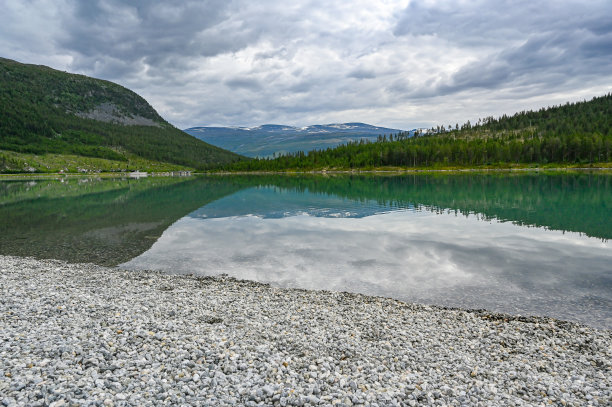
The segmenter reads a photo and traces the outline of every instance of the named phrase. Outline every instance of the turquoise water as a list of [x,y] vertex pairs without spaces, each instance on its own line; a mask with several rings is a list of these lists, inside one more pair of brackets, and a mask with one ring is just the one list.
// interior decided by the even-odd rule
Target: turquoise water
[[0,184],[0,213],[3,226],[0,253],[64,258],[71,261],[90,261],[136,269],[154,269],[172,273],[225,274],[286,287],[347,291],[386,296],[408,301],[456,307],[480,308],[526,315],[545,315],[581,322],[600,327],[612,328],[612,219],[612,178],[609,174],[583,174],[467,175],[437,176],[259,176],[202,177],[178,180],[92,180],[85,182],[37,181],[34,185],[16,182]]

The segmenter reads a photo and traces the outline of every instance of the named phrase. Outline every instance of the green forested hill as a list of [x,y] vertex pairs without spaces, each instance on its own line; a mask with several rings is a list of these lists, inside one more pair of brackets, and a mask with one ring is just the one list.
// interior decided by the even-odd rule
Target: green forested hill
[[612,93],[588,101],[541,109],[537,111],[523,111],[512,116],[492,117],[481,119],[475,124],[468,122],[462,125],[437,126],[425,134],[410,138],[405,134],[400,133],[373,143],[353,143],[322,151],[312,151],[307,154],[301,152],[280,157],[273,160],[256,160],[234,164],[231,168],[235,170],[269,170],[302,169],[397,167],[406,168],[504,166],[531,164],[585,164],[608,163],[612,162]]
[[[42,155],[50,153],[102,158],[117,161],[125,161],[134,158],[177,164],[195,168],[208,168],[241,160],[241,156],[203,142],[177,129],[168,123],[139,95],[114,83],[59,71],[43,66],[29,65],[6,59],[0,58],[0,149],[19,153]],[[4,165],[0,159],[0,172]]]

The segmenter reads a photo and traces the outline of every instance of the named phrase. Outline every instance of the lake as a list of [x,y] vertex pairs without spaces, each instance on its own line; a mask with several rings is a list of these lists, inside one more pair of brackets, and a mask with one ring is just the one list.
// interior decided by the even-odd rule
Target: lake
[[62,259],[73,262],[89,262],[132,269],[152,269],[172,273],[214,275],[222,273],[284,287],[346,291],[391,297],[406,301],[466,308],[479,308],[525,315],[544,315],[581,322],[597,327],[612,327],[612,174],[586,173],[517,174],[391,175],[345,175],[315,176],[245,175],[131,179],[66,178],[0,182],[0,254]]

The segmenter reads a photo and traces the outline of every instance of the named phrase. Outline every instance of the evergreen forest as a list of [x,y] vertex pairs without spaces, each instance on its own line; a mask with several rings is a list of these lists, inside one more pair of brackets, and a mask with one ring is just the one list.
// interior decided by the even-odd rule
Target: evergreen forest
[[533,164],[546,166],[575,164],[588,165],[612,162],[612,93],[587,101],[573,103],[532,111],[522,111],[511,116],[487,117],[473,124],[468,121],[462,125],[437,126],[410,137],[405,133],[381,135],[376,142],[354,142],[328,149],[293,153],[270,159],[262,159],[240,162],[227,167],[231,170],[248,171],[314,170],[321,169],[362,169],[391,167],[412,168],[487,167],[507,167]]

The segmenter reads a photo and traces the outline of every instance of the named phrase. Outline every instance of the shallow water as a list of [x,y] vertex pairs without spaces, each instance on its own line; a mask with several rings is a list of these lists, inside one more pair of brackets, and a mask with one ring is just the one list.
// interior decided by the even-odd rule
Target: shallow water
[[[72,197],[55,191],[52,197],[29,192],[28,199],[6,198],[0,206],[0,215],[12,207],[22,211],[46,209],[47,216],[22,228],[34,232],[23,236],[36,243],[32,255],[52,257],[60,245],[67,258],[81,260],[97,256],[111,263],[134,269],[157,269],[173,273],[226,274],[281,286],[359,292],[411,301],[457,307],[480,308],[526,315],[546,315],[586,323],[593,326],[612,328],[612,227],[612,176],[600,174],[403,176],[342,176],[328,177],[252,176],[206,177],[174,181],[137,180],[117,181],[117,189],[98,179],[97,187],[80,194],[78,184]],[[80,200],[68,213],[57,208],[68,205],[68,201]],[[122,252],[115,262],[99,253]],[[2,254],[11,254],[5,238],[0,240]],[[96,241],[90,247],[73,242]],[[54,209],[63,214],[63,218],[53,215]],[[62,224],[72,225],[62,233]]]

